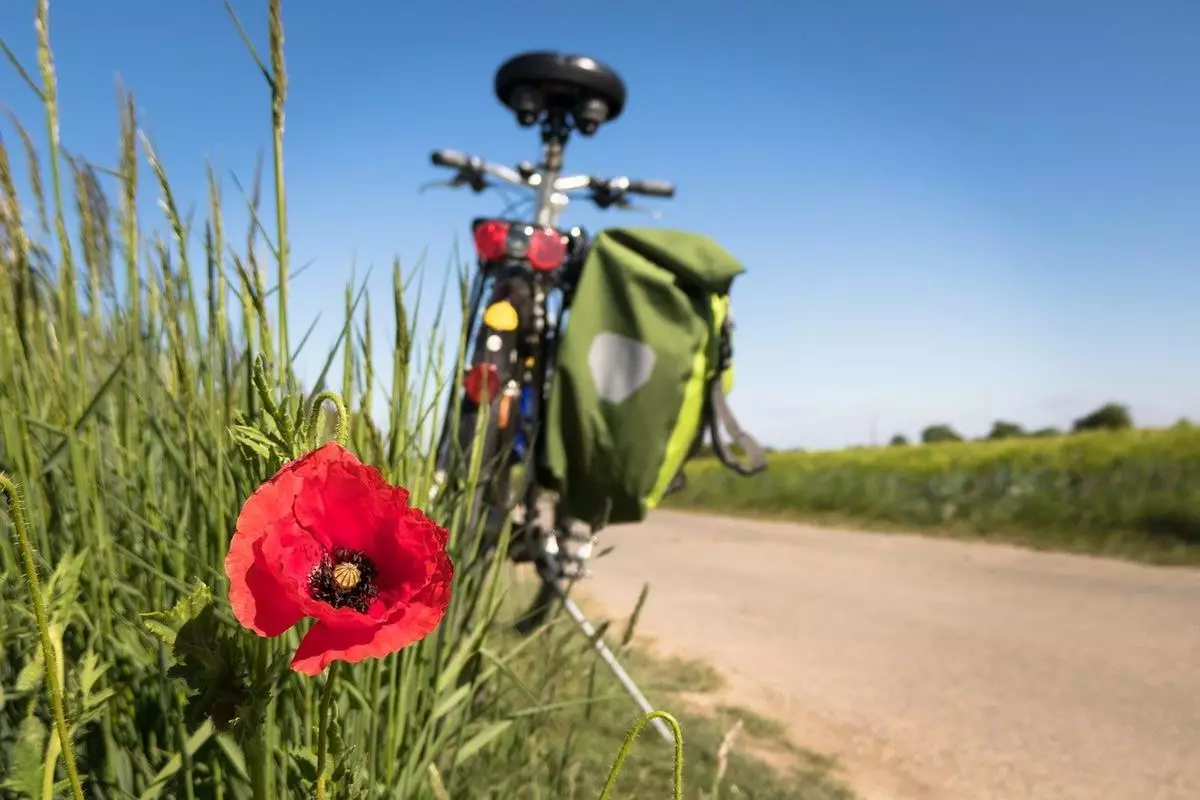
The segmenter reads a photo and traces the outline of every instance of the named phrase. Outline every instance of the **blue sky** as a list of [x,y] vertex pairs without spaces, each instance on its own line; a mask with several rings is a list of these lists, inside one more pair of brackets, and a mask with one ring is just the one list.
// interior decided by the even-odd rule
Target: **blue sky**
[[[372,263],[377,342],[390,341],[390,260],[395,254],[409,267],[422,259],[432,300],[473,217],[500,211],[498,195],[416,191],[436,176],[427,153],[448,146],[511,164],[536,155],[536,135],[519,128],[491,94],[494,69],[511,54],[536,47],[582,52],[613,64],[630,86],[628,107],[618,123],[567,150],[568,171],[673,179],[677,199],[656,203],[661,220],[576,207],[563,220],[587,226],[657,224],[708,233],[748,265],[735,290],[738,375],[733,404],[748,429],[775,446],[834,447],[944,421],[977,436],[997,417],[1058,427],[1110,398],[1130,404],[1139,423],[1157,425],[1200,414],[1200,314],[1200,5],[1192,0],[943,2],[614,2],[586,4],[287,0],[284,10],[290,86],[286,146],[293,264],[316,263],[291,286],[294,333],[324,311],[303,369],[309,371],[338,329],[342,291],[356,260],[359,276]],[[270,153],[267,91],[218,0],[54,0],[51,7],[65,145],[102,163],[113,163],[117,139],[114,84],[117,74],[136,93],[144,125],[165,161],[181,204],[203,206],[205,157],[222,171],[229,206],[238,198],[230,173],[249,181],[258,152]],[[0,6],[0,32],[27,65],[35,66],[31,0]],[[0,70],[0,96],[37,135],[43,125],[35,101],[10,70]],[[235,3],[256,42],[265,43],[265,1]],[[234,213],[229,220],[239,238],[245,222]]]

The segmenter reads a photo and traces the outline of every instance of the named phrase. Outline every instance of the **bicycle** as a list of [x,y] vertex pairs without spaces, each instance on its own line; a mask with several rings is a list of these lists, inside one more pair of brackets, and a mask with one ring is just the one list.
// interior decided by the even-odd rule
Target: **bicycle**
[[[491,556],[504,522],[515,516],[510,559],[533,562],[543,582],[538,595],[517,626],[526,633],[541,624],[556,596],[565,596],[561,583],[586,576],[596,537],[554,500],[552,524],[542,524],[539,502],[553,484],[543,467],[539,433],[542,411],[555,361],[555,349],[589,245],[589,236],[582,227],[559,228],[560,216],[580,193],[601,209],[637,210],[629,196],[672,198],[676,188],[666,181],[563,174],[563,153],[572,131],[588,137],[619,117],[627,100],[625,83],[611,68],[589,57],[550,52],[529,52],[508,59],[495,74],[495,94],[523,127],[540,126],[542,149],[540,163],[523,162],[513,168],[451,150],[435,150],[430,157],[434,165],[455,170],[454,178],[434,185],[469,188],[477,194],[500,184],[532,191],[533,220],[506,216],[513,203],[498,217],[479,217],[471,224],[478,265],[467,302],[468,337],[474,341],[464,369],[463,393],[452,392],[437,453],[436,486],[443,491],[463,472],[462,458],[471,450],[481,409],[489,410],[480,448],[483,461],[468,515],[468,531],[482,525],[481,561]],[[513,472],[521,466],[523,487],[514,492]]]

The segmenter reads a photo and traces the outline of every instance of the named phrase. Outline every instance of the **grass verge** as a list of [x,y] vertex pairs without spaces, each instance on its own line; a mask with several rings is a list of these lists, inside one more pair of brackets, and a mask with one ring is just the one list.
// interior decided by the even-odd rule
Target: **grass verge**
[[[513,768],[519,739],[532,734],[543,743],[561,745],[555,754],[547,748],[545,758],[522,769],[520,780],[501,784],[477,796],[489,800],[545,797],[565,800],[596,797],[616,754],[612,744],[621,740],[642,714],[580,632],[570,630],[574,623],[565,615],[557,615],[525,649],[509,683],[500,687],[495,702],[510,714],[521,715],[521,728],[510,745],[493,749],[472,768],[479,772],[472,784],[481,788]],[[769,800],[850,800],[854,794],[835,776],[833,761],[788,743],[781,724],[748,710],[720,704],[723,680],[711,664],[658,654],[631,635],[616,636],[612,629],[629,626],[614,619],[609,626],[597,619],[608,643],[654,705],[670,709],[681,722],[685,738],[684,797],[709,800],[721,797]],[[671,781],[670,747],[650,728],[638,739],[616,783],[616,798],[663,798]],[[509,597],[513,611],[529,598],[533,579],[515,570]],[[543,683],[533,677],[550,668],[555,680]],[[526,715],[523,709],[531,705],[545,710]]]

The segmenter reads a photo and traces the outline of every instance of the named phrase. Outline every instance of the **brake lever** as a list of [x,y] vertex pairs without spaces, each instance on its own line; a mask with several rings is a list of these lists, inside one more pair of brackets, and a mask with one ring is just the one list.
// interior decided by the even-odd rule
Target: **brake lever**
[[423,193],[429,189],[437,187],[456,188],[464,186],[469,186],[476,195],[493,186],[481,176],[465,170],[460,172],[452,179],[445,181],[431,181],[421,185],[417,193]]
[[449,188],[456,188],[463,183],[452,180],[447,181],[431,181],[421,185],[418,188],[418,193],[422,194],[431,189],[440,187]]
[[661,212],[654,209],[647,209],[635,204],[623,197],[613,204],[619,209],[625,211],[630,211],[646,215],[653,219],[657,219],[661,218]]
[[440,186],[447,188],[457,188],[463,186],[469,187],[471,191],[477,194],[494,186],[483,179],[473,180],[460,175],[447,181],[431,181],[426,184],[422,184],[416,191],[420,194],[424,194],[426,190]]

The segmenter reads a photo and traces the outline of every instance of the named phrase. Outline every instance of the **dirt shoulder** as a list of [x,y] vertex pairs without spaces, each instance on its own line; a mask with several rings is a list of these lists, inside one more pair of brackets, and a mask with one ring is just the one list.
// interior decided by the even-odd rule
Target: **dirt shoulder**
[[1200,671],[1200,572],[909,536],[830,531],[808,526],[659,512],[642,525],[604,530],[603,544],[618,547],[595,565],[596,578],[585,589],[613,614],[627,613],[647,580],[652,589],[638,629],[656,638],[660,649],[711,661],[727,678],[721,701],[781,719],[796,744],[835,756],[863,798],[925,798],[955,800],[986,798],[1181,800],[1200,796]]

